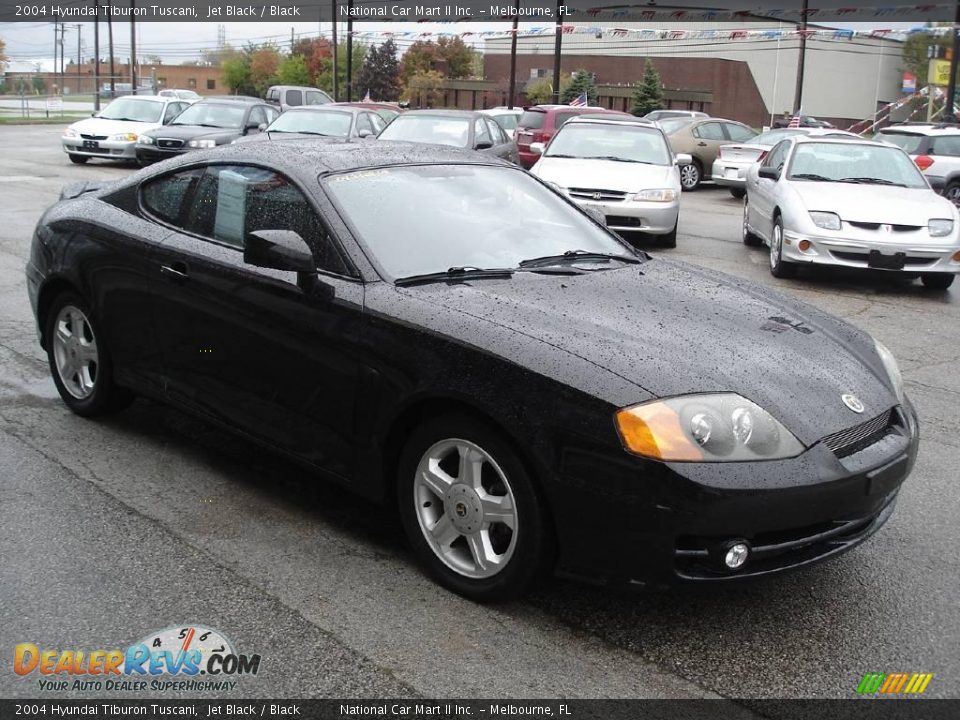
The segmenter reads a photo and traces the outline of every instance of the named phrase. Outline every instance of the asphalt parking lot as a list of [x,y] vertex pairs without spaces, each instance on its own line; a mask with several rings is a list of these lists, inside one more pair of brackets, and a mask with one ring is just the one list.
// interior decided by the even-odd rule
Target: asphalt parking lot
[[[23,274],[34,224],[65,182],[126,176],[133,169],[99,162],[74,167],[59,148],[60,127],[0,127],[0,476],[0,649],[7,655],[21,641],[59,649],[123,647],[153,630],[194,622],[218,628],[245,652],[262,654],[261,673],[241,680],[232,697],[404,696],[465,697],[851,697],[864,672],[933,672],[926,696],[960,697],[960,643],[958,481],[960,456],[960,287],[933,293],[915,282],[837,271],[802,272],[797,280],[777,281],[768,274],[766,250],[746,248],[740,240],[740,201],[712,186],[684,195],[677,250],[651,252],[767,284],[840,316],[872,332],[896,354],[921,421],[921,455],[888,525],[865,545],[833,561],[786,577],[737,588],[624,596],[593,587],[553,581],[523,602],[483,608],[449,594],[422,576],[405,545],[399,524],[388,512],[320,483],[300,469],[166,407],[142,400],[108,420],[92,421],[73,416],[59,400],[34,331]],[[36,677],[19,678],[6,667],[0,674],[0,697],[38,696]]]

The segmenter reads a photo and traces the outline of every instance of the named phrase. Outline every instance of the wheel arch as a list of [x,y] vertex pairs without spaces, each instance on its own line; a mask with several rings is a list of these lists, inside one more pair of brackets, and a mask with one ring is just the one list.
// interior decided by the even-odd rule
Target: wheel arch
[[56,297],[67,291],[75,293],[85,300],[84,296],[76,284],[63,276],[57,275],[46,280],[40,289],[37,300],[37,324],[40,330],[40,339],[41,347],[47,351],[45,330],[47,325],[49,311]]

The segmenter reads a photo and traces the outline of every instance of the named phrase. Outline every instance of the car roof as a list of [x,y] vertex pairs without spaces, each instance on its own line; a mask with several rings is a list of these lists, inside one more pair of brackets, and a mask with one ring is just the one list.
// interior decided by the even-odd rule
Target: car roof
[[328,103],[329,104],[307,105],[292,107],[285,111],[284,114],[292,112],[332,112],[346,114],[356,114],[365,109],[351,106],[346,106],[338,104],[336,105]]
[[120,97],[114,99],[125,99],[123,100],[131,99],[140,101],[157,102],[167,102],[170,98],[165,96],[151,95],[127,95]]
[[647,120],[642,118],[611,113],[601,114],[593,114],[587,113],[572,118],[565,124],[597,124],[620,125],[629,125],[659,129],[659,125],[655,121]]
[[890,126],[879,131],[881,133],[907,134],[920,135],[953,135],[960,134],[960,125],[945,123],[934,124],[918,123],[919,124],[900,125]]
[[234,95],[224,95],[222,96],[210,96],[202,97],[199,102],[206,102],[210,101],[221,102],[236,102],[249,104],[252,103],[263,103],[264,101],[259,98],[250,96]]
[[879,147],[895,147],[890,144],[871,140],[857,136],[853,137],[840,137],[824,135],[812,135],[802,134],[786,138],[784,140],[793,141],[799,144],[823,143],[842,144],[852,144],[850,143],[869,145]]
[[418,115],[443,117],[462,118],[472,118],[482,115],[478,111],[447,109],[419,109],[406,112],[403,116],[414,116]]
[[574,106],[566,104],[539,104],[541,105],[529,106],[522,109],[525,111],[536,111],[543,112],[556,111],[566,109],[566,110],[601,111],[607,110],[600,106]]

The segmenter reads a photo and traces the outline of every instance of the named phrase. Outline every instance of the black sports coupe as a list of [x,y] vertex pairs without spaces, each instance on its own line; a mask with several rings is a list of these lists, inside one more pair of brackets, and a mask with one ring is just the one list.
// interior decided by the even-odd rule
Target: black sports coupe
[[416,554],[435,579],[477,601],[517,596],[544,572],[630,587],[722,583],[778,573],[841,553],[866,539],[890,517],[900,486],[916,461],[918,424],[891,353],[864,331],[780,294],[715,272],[637,252],[551,188],[514,165],[466,150],[385,142],[332,144],[294,141],[218,148],[175,158],[108,185],[72,185],[38,223],[27,270],[30,298],[55,385],[75,413],[93,415],[121,408],[137,393],[174,404],[291,457],[372,499],[395,504]]

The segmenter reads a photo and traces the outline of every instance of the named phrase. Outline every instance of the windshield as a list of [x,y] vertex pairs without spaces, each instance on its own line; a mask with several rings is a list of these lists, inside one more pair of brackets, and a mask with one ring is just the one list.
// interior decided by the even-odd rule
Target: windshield
[[434,115],[422,115],[404,114],[394,119],[379,135],[379,139],[439,144],[456,147],[467,147],[469,143],[469,129],[471,120],[467,118],[449,117]]
[[161,120],[164,104],[160,102],[143,99],[127,98],[121,98],[112,102],[97,116],[103,119],[135,121],[149,123],[159,123]]
[[326,136],[343,137],[348,137],[351,124],[352,114],[345,112],[325,110],[296,110],[283,113],[267,128],[267,132],[298,133],[313,133]]
[[[527,173],[517,169],[475,165],[423,165],[364,170],[337,175],[325,180],[325,187],[367,248],[391,277],[398,278],[448,270],[453,267],[516,268],[524,260],[578,250],[619,255],[631,255],[627,249],[587,217]],[[376,199],[377,212],[370,212],[372,200]]]
[[213,103],[207,103],[199,102],[185,109],[170,125],[194,125],[233,129],[240,129],[244,114],[244,107]]
[[807,134],[803,131],[798,129],[778,129],[765,132],[749,140],[750,144],[768,147],[772,147],[785,138],[796,135]]
[[897,132],[881,132],[874,135],[874,139],[894,145],[900,148],[910,154],[916,154],[924,136],[921,135]]
[[509,130],[515,129],[517,126],[518,116],[514,114],[498,114],[493,116],[493,119],[503,128]]
[[910,188],[922,188],[927,186],[919,170],[906,154],[898,148],[851,142],[835,143],[804,143],[797,145],[792,157],[788,174],[788,179],[799,180],[837,181],[872,180],[882,184],[899,185]]
[[669,118],[657,121],[665,134],[669,135],[686,126],[693,122],[694,118],[690,117],[681,117],[679,118]]
[[603,158],[663,165],[672,164],[669,148],[661,130],[650,127],[639,127],[622,124],[614,125],[574,123],[565,125],[559,132],[549,146],[546,156],[563,156],[575,158]]

